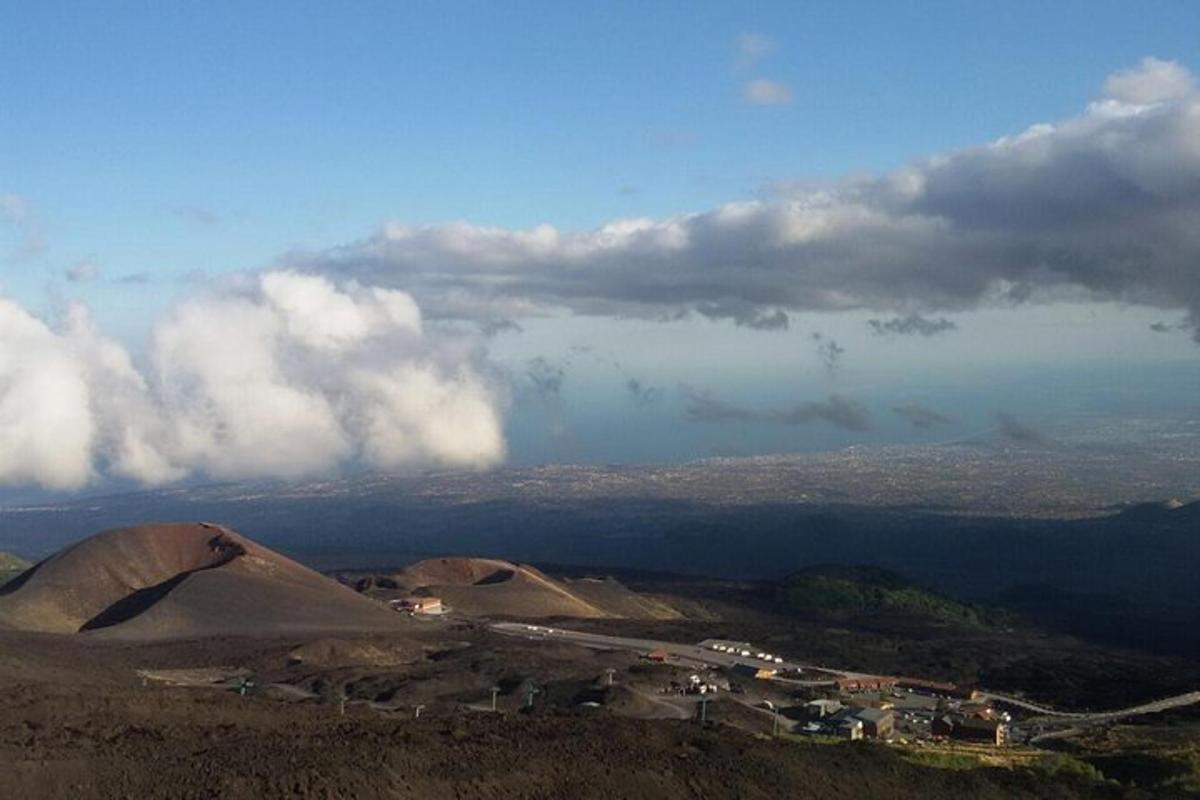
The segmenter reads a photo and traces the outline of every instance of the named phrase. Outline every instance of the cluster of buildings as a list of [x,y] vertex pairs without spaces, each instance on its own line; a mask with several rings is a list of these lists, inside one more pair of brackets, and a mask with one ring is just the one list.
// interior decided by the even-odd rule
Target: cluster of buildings
[[[806,703],[804,709],[807,722],[801,729],[803,733],[833,735],[850,740],[867,738],[890,739],[897,736],[914,735],[918,737],[985,743],[999,746],[1007,743],[1007,715],[999,715],[984,703],[964,702],[941,710],[897,712],[893,703],[880,699],[855,698],[848,706],[838,699],[818,699]],[[898,716],[902,718],[903,730],[898,723]]]
[[844,706],[840,701],[831,699],[818,699],[805,704],[805,711],[809,721],[803,730],[809,733],[829,733],[848,740],[856,740],[866,738],[887,739],[891,737],[895,729],[895,716],[891,708]]
[[[976,690],[924,679],[850,673],[820,681],[801,681],[809,686],[823,685],[836,692],[827,698],[811,700],[800,709],[803,722],[792,730],[803,733],[834,736],[848,740],[875,739],[889,741],[952,740],[997,745],[1007,744],[1009,715],[996,713]],[[762,695],[748,683],[731,684],[737,678],[761,681],[779,686],[776,680],[803,679],[803,674],[776,655],[761,651],[747,642],[708,638],[698,644],[701,648],[730,657],[721,668],[729,680],[718,678],[710,665],[704,664],[700,674],[689,675],[688,682],[672,681],[664,692],[705,695],[721,690]],[[678,662],[677,657],[661,648],[641,654],[648,660],[664,663]],[[763,701],[762,708],[777,709],[769,702]],[[795,720],[794,712],[784,715]]]

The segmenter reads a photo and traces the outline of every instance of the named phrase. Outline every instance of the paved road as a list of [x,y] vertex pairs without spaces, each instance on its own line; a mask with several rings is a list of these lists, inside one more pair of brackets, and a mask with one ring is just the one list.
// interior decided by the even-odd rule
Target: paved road
[[[645,652],[660,649],[684,661],[730,667],[737,663],[768,664],[755,659],[709,650],[693,645],[655,640],[620,637],[523,623],[499,622],[491,625],[492,630],[507,635],[567,641],[589,647],[608,649],[623,649]],[[1171,709],[1200,703],[1200,691],[1183,694],[1127,708],[1096,712],[1067,712],[999,693],[983,692],[982,696],[990,701],[1020,708],[1038,714],[1063,720],[1095,722],[1110,721],[1128,717],[1157,713]],[[772,668],[794,670],[819,670],[839,677],[856,678],[871,677],[870,675],[816,665],[785,661],[781,664],[769,664]],[[788,681],[794,683],[816,685],[827,684],[829,681]]]
[[[588,647],[607,649],[622,649],[646,652],[660,649],[682,660],[731,667],[737,663],[746,663],[784,670],[817,670],[841,677],[860,678],[869,676],[865,674],[788,661],[779,664],[707,649],[694,645],[655,640],[613,636],[538,625],[507,622],[498,622],[491,625],[492,630],[507,635],[568,641]],[[813,685],[829,681],[812,681]],[[788,681],[798,683],[811,682]]]
[[1034,736],[1028,740],[1028,744],[1036,745],[1048,741],[1060,739],[1068,739],[1083,733],[1083,729],[1079,727],[1071,727],[1063,729],[1047,732]]
[[998,693],[984,692],[983,697],[991,701],[1018,707],[1043,716],[1067,720],[1089,721],[1094,722],[1109,721],[1127,717],[1158,713],[1171,709],[1200,703],[1200,692],[1191,692],[1127,708],[1095,712],[1067,712]]

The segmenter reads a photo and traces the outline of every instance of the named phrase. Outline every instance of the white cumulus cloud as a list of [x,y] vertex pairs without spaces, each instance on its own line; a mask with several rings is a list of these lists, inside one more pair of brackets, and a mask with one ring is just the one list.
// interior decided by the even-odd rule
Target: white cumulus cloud
[[457,223],[417,226],[390,224],[363,241],[298,257],[292,262],[312,271],[405,288],[435,317],[516,319],[561,308],[584,314],[672,319],[694,312],[762,329],[787,328],[789,311],[867,309],[903,317],[1062,297],[1116,300],[1185,311],[1194,333],[1200,320],[1200,94],[1190,73],[1179,64],[1149,58],[1136,67],[1111,77],[1106,94],[1076,116],[1046,123],[969,148],[928,156],[887,174],[780,190],[772,200],[733,203],[706,211],[670,217],[617,220],[590,231],[570,232],[544,225],[525,231]]
[[86,483],[91,477],[92,463],[90,455],[97,434],[96,423],[89,406],[90,397],[79,332],[71,327],[58,334],[13,302],[0,297],[0,483],[32,483],[54,488],[72,488]]
[[1109,77],[1105,84],[1105,93],[1109,98],[1122,103],[1145,105],[1184,98],[1196,91],[1195,77],[1184,67],[1176,62],[1147,57],[1135,68],[1118,72]]
[[425,334],[417,304],[405,293],[284,270],[248,277],[219,291],[185,299],[155,326],[146,367],[139,371],[125,348],[96,331],[82,305],[71,307],[55,329],[9,300],[0,298],[0,484],[34,484],[55,489],[75,489],[105,474],[153,485],[176,481],[193,474],[219,478],[294,477],[330,472],[350,462],[391,469],[430,465],[484,468],[503,459],[505,447],[496,399],[469,350]]

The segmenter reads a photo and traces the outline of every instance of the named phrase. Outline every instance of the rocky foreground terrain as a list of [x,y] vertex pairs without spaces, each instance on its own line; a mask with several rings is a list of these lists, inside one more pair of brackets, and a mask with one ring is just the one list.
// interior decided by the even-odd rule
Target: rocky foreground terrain
[[[716,626],[782,636],[778,643],[815,655],[820,641],[842,637],[856,644],[847,652],[826,651],[836,661],[869,658],[872,646],[889,643],[854,617],[788,621],[788,604],[812,599],[801,592],[778,597],[775,611],[756,606],[757,588],[720,588],[722,600],[643,593],[595,577],[553,578],[533,568],[487,559],[439,559],[367,579],[360,594],[219,525],[181,524],[144,526],[94,536],[34,566],[0,589],[0,792],[4,798],[683,798],[951,798],[1183,798],[1200,789],[1190,709],[1150,727],[1124,726],[1096,731],[1073,754],[1029,747],[958,749],[770,734],[773,720],[749,695],[725,690],[698,720],[696,699],[670,693],[697,665],[661,663],[631,649],[592,647],[541,635],[501,635],[487,606],[550,615],[575,608],[574,624],[626,629],[691,642]],[[475,603],[471,612],[423,619],[387,610],[386,594],[432,588]],[[945,600],[916,632],[957,625],[956,646],[981,637],[1015,646],[1023,640]],[[884,609],[889,636],[903,637],[893,610]],[[775,701],[796,704],[805,699],[775,686]],[[903,651],[892,648],[885,665],[896,667]],[[900,599],[923,598],[900,586]]]
[[137,683],[134,665],[262,658],[271,647],[253,642],[186,643],[139,652],[137,647],[84,648],[61,638],[5,634],[0,662],[0,765],[5,797],[16,798],[379,798],[841,798],[845,796],[907,798],[1122,797],[1122,790],[1053,767],[948,769],[923,766],[886,747],[857,744],[819,745],[771,739],[722,724],[557,713],[483,712],[430,713],[415,720],[410,709],[386,713],[359,702],[346,706],[314,700],[290,702],[270,695]]

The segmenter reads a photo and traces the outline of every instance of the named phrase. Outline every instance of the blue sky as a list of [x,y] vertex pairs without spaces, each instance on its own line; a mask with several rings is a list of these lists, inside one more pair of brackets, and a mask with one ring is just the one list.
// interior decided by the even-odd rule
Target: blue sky
[[[972,148],[1040,123],[1074,119],[1105,93],[1106,79],[1153,56],[1184,72],[1200,70],[1200,4],[1093,2],[1052,3],[389,3],[0,3],[0,196],[11,198],[0,244],[0,292],[40,318],[57,321],[69,299],[86,303],[100,330],[122,343],[142,369],[151,330],[173,303],[195,291],[196,277],[270,268],[298,250],[321,256],[369,239],[388,222],[420,227],[461,220],[476,226],[522,232],[546,223],[566,235],[630,218],[666,220],[747,200],[763,203],[890,173],[918,159]],[[1141,286],[1099,284],[1080,282],[1099,304],[987,313],[975,298],[939,305],[924,294],[905,307],[856,298],[846,313],[794,299],[773,305],[793,315],[787,331],[746,330],[723,316],[666,324],[629,321],[645,310],[570,311],[520,320],[524,334],[502,334],[483,346],[511,383],[503,402],[509,458],[540,460],[566,428],[594,431],[559,455],[620,460],[607,430],[630,422],[620,388],[629,377],[661,389],[654,435],[629,442],[630,458],[702,456],[715,438],[750,437],[753,451],[780,437],[752,419],[749,433],[694,433],[704,427],[678,418],[681,386],[761,409],[794,397],[857,396],[887,408],[894,392],[878,390],[894,369],[927,375],[925,401],[980,358],[1014,368],[1122,362],[1195,365],[1195,345],[1182,327],[1165,336],[1147,330],[1151,323],[1175,326],[1195,303],[1142,302]],[[872,335],[865,322],[910,310],[953,320],[963,334],[906,341]],[[604,356],[572,360],[558,411],[528,400],[525,365],[539,356],[562,368],[582,347]],[[831,446],[873,437],[819,426],[788,429],[786,447]],[[823,369],[814,332],[846,349],[844,369]],[[1020,332],[1068,329],[1076,333],[1019,344]],[[427,297],[398,276],[387,285],[414,293],[431,319]],[[1147,290],[1157,298],[1179,290],[1174,278]],[[766,89],[761,104],[747,101],[754,80]],[[603,303],[633,295],[606,287]],[[764,309],[772,297],[761,292],[747,300]]]
[[[1150,54],[1195,63],[1200,12],[1194,3],[922,3],[905,10],[886,4],[547,3],[45,3],[5,3],[0,31],[0,176],[29,199],[54,232],[57,257],[111,259],[110,271],[174,273],[259,266],[293,245],[322,246],[357,238],[383,219],[429,222],[459,219],[521,228],[544,222],[567,228],[590,228],[612,218],[699,210],[759,193],[774,180],[827,178],[862,170],[886,170],[919,155],[966,146],[1081,110],[1107,75]],[[791,85],[796,100],[786,107],[748,108],[738,100],[741,83],[759,74]],[[736,38],[757,31],[773,39],[775,48],[750,69],[737,70]],[[221,222],[207,226],[193,211],[205,212]]]

